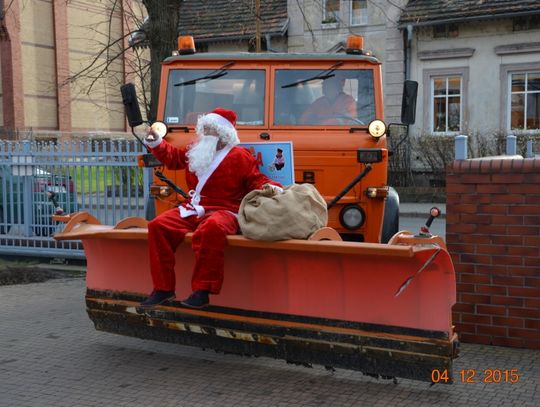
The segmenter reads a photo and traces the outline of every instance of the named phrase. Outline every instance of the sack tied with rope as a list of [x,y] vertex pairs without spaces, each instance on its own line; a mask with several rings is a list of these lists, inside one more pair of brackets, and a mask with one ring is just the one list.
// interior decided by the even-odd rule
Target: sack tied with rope
[[273,241],[291,239],[306,239],[317,230],[327,225],[328,216],[326,202],[313,185],[309,184],[294,184],[284,189],[284,193],[278,193],[267,185],[261,190],[253,190],[243,198],[239,211],[239,224],[243,235],[254,240]]

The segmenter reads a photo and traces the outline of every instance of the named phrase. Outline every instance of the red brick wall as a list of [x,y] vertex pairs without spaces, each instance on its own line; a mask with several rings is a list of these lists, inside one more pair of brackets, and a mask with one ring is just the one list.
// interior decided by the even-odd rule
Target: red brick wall
[[454,161],[447,171],[447,203],[446,232],[447,244],[455,266],[457,286],[457,300],[453,314],[455,325],[462,341],[476,343],[540,349],[540,158],[520,159],[487,158],[480,160]]

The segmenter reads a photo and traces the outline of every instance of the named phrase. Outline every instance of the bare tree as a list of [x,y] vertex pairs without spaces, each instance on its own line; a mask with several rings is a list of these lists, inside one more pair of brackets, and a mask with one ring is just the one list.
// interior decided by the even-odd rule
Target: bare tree
[[167,57],[171,55],[172,50],[177,49],[177,32],[179,20],[179,16],[182,0],[142,0],[148,12],[148,22],[146,30],[147,38],[149,42],[151,56],[150,61],[151,93],[149,119],[155,121],[157,110],[157,104],[159,87],[161,70],[161,62]]
[[[98,42],[94,45],[97,52],[81,65],[68,79],[66,85],[83,84],[83,91],[87,96],[96,91],[95,87],[100,82],[105,80],[108,85],[118,86],[123,82],[125,74],[134,78],[142,91],[139,96],[143,101],[146,108],[148,120],[156,120],[157,106],[161,69],[161,62],[177,48],[176,44],[180,7],[183,0],[141,0],[148,18],[141,18],[141,13],[137,10],[123,8],[123,4],[131,4],[117,0],[111,0],[107,6],[107,21],[103,21],[97,25],[90,25],[86,27],[89,32],[94,32]],[[112,28],[114,18],[120,16],[124,25],[133,28],[121,35],[116,34]],[[113,65],[126,61],[127,72],[120,71]],[[138,35],[139,41],[136,46],[129,40]],[[146,46],[150,51],[150,62],[144,54]]]

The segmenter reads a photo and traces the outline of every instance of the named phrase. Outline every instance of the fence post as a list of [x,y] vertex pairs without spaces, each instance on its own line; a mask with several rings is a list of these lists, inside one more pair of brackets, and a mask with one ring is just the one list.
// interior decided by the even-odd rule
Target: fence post
[[468,155],[467,148],[467,141],[468,137],[464,135],[459,135],[455,137],[455,160],[466,160]]
[[526,158],[533,158],[535,155],[533,149],[533,140],[528,140],[527,143]]
[[23,234],[26,238],[32,236],[32,231],[31,226],[33,222],[33,195],[32,191],[33,187],[33,177],[34,173],[33,158],[31,151],[31,142],[28,140],[22,140],[22,154],[16,158],[17,164],[19,164],[16,168],[17,175],[21,175],[23,179],[23,198],[21,203],[23,207]]
[[143,188],[144,210],[145,220],[152,220],[155,216],[155,205],[153,197],[151,197],[150,192],[150,186],[153,180],[153,169],[151,168],[143,167]]
[[517,151],[517,137],[511,134],[507,136],[506,149],[506,154],[509,155],[516,155]]

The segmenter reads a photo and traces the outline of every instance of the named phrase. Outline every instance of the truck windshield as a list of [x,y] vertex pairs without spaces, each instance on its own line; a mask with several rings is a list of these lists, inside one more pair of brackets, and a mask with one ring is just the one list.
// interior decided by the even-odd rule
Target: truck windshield
[[[265,70],[227,70],[225,75],[215,77],[210,74],[216,70],[186,69],[171,70],[169,74],[165,107],[164,122],[170,125],[179,124],[195,124],[199,115],[209,112],[218,107],[234,110],[238,114],[237,125],[264,125],[265,75]],[[208,79],[193,81],[208,75]],[[173,86],[176,84],[184,84],[181,86]]]
[[[274,120],[275,125],[366,125],[375,118],[375,105],[372,70],[336,70],[318,79],[303,81],[307,78],[316,77],[320,70],[276,70]],[[297,82],[302,82],[294,86],[289,86]]]

